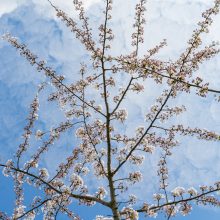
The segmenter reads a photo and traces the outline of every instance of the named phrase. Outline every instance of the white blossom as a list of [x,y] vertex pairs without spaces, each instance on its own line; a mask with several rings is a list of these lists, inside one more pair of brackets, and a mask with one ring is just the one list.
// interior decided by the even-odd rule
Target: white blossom
[[78,175],[74,173],[72,175],[71,173],[70,180],[72,183],[72,187],[77,190],[79,187],[83,186],[84,183],[82,178]]
[[173,196],[178,197],[178,196],[182,196],[185,191],[186,190],[182,187],[179,186],[177,187],[173,190],[171,191]]
[[157,193],[159,194],[153,194],[154,201],[155,200],[160,200],[165,198],[165,195],[163,194]]
[[76,137],[80,138],[84,138],[85,136],[85,132],[84,128],[81,127],[77,129],[75,133],[76,133]]
[[40,130],[37,130],[35,134],[36,139],[41,139],[44,133]]
[[139,215],[137,211],[130,207],[125,207],[120,211],[123,213],[123,217],[127,220],[137,220],[139,219]]
[[41,168],[40,170],[39,168],[39,173],[41,178],[47,180],[49,178],[49,174],[47,169],[45,168]]
[[193,187],[191,187],[186,191],[192,196],[196,196],[198,194],[197,190]]
[[25,220],[34,220],[36,216],[36,215],[35,211],[31,211],[33,212],[29,212],[25,217]]
[[96,191],[96,196],[101,199],[105,198],[105,197],[107,193],[107,192],[104,187],[99,187],[97,193]]
[[128,113],[126,109],[122,109],[118,110],[116,113],[115,111],[115,115],[116,119],[117,119],[122,122],[123,122],[127,119],[128,115]]
[[140,182],[142,178],[142,175],[140,171],[135,171],[137,172],[130,173],[129,176],[129,181],[131,181],[133,183]]

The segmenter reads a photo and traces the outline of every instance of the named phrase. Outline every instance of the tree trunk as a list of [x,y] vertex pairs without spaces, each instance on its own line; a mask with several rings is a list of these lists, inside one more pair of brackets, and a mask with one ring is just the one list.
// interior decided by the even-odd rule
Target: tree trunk
[[120,214],[115,202],[113,202],[112,207],[113,219],[116,220],[121,220]]

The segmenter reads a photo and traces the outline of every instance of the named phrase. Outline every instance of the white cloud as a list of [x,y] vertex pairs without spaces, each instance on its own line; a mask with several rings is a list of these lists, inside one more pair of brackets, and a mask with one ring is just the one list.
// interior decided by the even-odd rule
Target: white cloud
[[7,1],[9,0],[0,0],[0,16],[4,14],[5,13],[9,13],[15,9],[19,6],[20,6],[27,0],[13,0]]

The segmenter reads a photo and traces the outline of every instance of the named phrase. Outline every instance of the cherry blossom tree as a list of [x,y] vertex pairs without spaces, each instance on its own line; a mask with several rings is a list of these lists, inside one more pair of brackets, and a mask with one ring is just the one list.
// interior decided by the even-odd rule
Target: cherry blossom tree
[[[213,99],[220,100],[219,95],[220,91],[210,88],[209,83],[198,77],[194,77],[194,73],[199,70],[200,65],[220,53],[217,42],[211,42],[210,45],[204,47],[202,43],[202,35],[208,32],[214,16],[219,12],[220,0],[215,0],[212,7],[202,13],[202,18],[188,41],[188,45],[177,60],[166,62],[155,57],[166,44],[165,40],[146,52],[145,56],[139,55],[139,50],[144,42],[144,35],[146,0],[137,0],[131,43],[133,51],[125,55],[112,55],[111,50],[114,34],[110,26],[112,5],[114,4],[112,0],[104,0],[103,23],[97,28],[98,38],[94,37],[83,4],[80,0],[74,0],[73,4],[78,15],[78,22],[47,0],[54,9],[58,18],[60,18],[90,54],[91,64],[82,63],[79,71],[80,79],[72,83],[67,83],[64,76],[50,67],[16,38],[7,33],[2,38],[7,41],[39,72],[45,75],[50,83],[42,83],[39,87],[36,95],[30,105],[30,109],[23,135],[23,142],[19,145],[15,157],[0,165],[3,175],[13,179],[16,199],[12,218],[1,212],[0,219],[36,219],[42,212],[45,219],[56,219],[59,213],[63,213],[71,219],[80,219],[75,206],[92,206],[98,203],[111,211],[111,215],[102,216],[97,214],[96,220],[124,219],[137,220],[142,213],[146,217],[155,217],[160,213],[164,213],[168,219],[179,213],[185,216],[191,212],[193,204],[219,206],[220,202],[217,193],[214,197],[212,194],[220,190],[220,182],[216,181],[212,186],[194,186],[188,189],[178,186],[170,191],[169,186],[169,168],[167,162],[172,155],[172,150],[179,144],[177,137],[193,136],[206,141],[220,141],[220,135],[215,132],[200,128],[171,123],[171,119],[182,113],[187,113],[187,109],[184,105],[178,106],[173,104],[175,100],[180,94],[192,92],[205,99],[208,94],[214,94]],[[127,122],[129,106],[124,107],[124,101],[132,92],[138,95],[145,93],[145,86],[148,80],[153,80],[156,87],[164,88],[162,94],[156,98],[154,105],[147,109],[143,124],[133,129],[132,135],[127,135],[123,127],[130,126]],[[56,102],[67,119],[49,131],[37,129],[37,125],[39,105],[39,94],[48,86],[52,86],[56,90],[48,96],[48,102]],[[57,143],[63,133],[74,132],[76,143],[72,149],[72,153],[57,168],[55,174],[51,176],[47,168],[39,165],[42,156]],[[145,176],[140,170],[146,157],[153,156],[154,151],[159,151],[161,155],[158,162],[158,183],[154,182],[149,184],[158,185],[158,191],[154,192],[150,198],[141,198],[142,203],[138,201],[132,186],[142,181]],[[41,191],[41,195],[34,198],[30,206],[25,207],[24,202],[25,198],[24,191],[26,184],[36,188]],[[23,158],[33,142],[33,137],[40,146],[24,164]],[[88,185],[88,174],[97,180],[96,190]],[[129,168],[128,174],[122,171]],[[119,82],[123,79],[123,85]]]

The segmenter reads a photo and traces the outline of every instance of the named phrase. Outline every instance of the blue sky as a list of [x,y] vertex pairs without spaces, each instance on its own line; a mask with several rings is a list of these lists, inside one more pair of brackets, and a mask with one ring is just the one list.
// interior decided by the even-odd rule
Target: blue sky
[[[54,10],[50,8],[46,0],[0,0],[0,34],[8,32],[17,37],[24,43],[28,45],[34,53],[47,60],[49,64],[59,72],[64,73],[69,80],[76,80],[79,62],[88,60],[88,55],[84,49],[63,24],[56,19]],[[0,40],[0,141],[1,145],[0,158],[3,162],[8,158],[12,158],[21,140],[22,128],[24,127],[29,105],[36,92],[38,84],[46,79],[34,69],[12,48],[6,43]],[[159,56],[164,59],[168,57],[175,59],[185,47],[187,41],[200,18],[200,13],[211,5],[213,1],[203,0],[149,0],[147,8],[147,22],[145,34],[146,40],[146,47],[141,48],[141,53],[166,38],[169,46],[162,51]],[[186,139],[184,146],[174,152],[174,157],[170,160],[171,172],[175,175],[171,176],[172,187],[180,185],[188,187],[192,185],[197,186],[204,183],[212,184],[216,179],[220,180],[220,154],[219,143],[202,143],[195,140]],[[220,107],[211,96],[207,99],[198,98],[195,94],[188,96],[181,96],[176,102],[180,104],[186,103],[190,113],[178,118],[179,122],[216,130],[220,133]],[[112,24],[112,28],[117,34],[113,46],[113,53],[123,53],[130,50],[129,41],[132,30],[131,25],[133,21],[133,7],[136,1],[130,0],[121,8],[123,0],[115,0],[115,5]],[[64,118],[57,109],[55,105],[47,105],[42,95],[42,104],[40,112],[40,126],[47,128]],[[218,74],[220,67],[219,56],[203,65],[200,73],[208,81],[213,88],[218,88],[220,84],[220,78]],[[5,199],[0,201],[0,208],[10,213],[13,207],[13,193],[10,180],[0,176],[0,197]],[[126,101],[134,103],[130,109],[130,127],[126,127],[127,133],[131,132],[130,128],[140,121],[141,117],[146,111],[146,106],[141,105],[146,97],[132,96]],[[63,160],[69,151],[70,137],[66,137],[66,147],[62,148],[60,144],[54,152],[49,152],[42,162],[51,170],[57,165],[54,156],[60,155],[59,159]],[[184,218],[189,219],[208,219],[217,220],[220,216],[220,211],[207,208],[195,208],[194,213]],[[87,13],[91,16],[90,20],[92,27],[96,28],[96,23],[100,21],[100,0],[85,1]],[[217,16],[210,33],[204,37],[206,43],[216,40],[220,40],[220,16]],[[56,0],[56,4],[75,17],[71,4],[71,0],[64,1]],[[95,207],[92,212],[86,212],[83,208],[77,209],[85,218],[89,220],[94,218],[91,213],[99,212],[101,207]],[[146,96],[150,101],[157,93],[157,88],[152,84]],[[147,196],[154,192],[155,187],[153,183],[143,194]],[[155,159],[149,159],[150,163],[146,169],[155,170]],[[153,182],[158,181],[154,173],[150,171],[149,178]],[[142,195],[144,191],[136,187],[136,194]],[[32,191],[27,189],[31,197]],[[92,179],[90,184],[96,184]],[[175,219],[182,219],[185,217],[178,217]],[[162,215],[159,219],[164,219]]]

